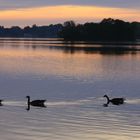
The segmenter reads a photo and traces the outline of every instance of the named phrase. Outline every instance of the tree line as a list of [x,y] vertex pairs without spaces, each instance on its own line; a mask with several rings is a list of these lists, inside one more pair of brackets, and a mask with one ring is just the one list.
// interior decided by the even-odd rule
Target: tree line
[[133,41],[137,39],[140,39],[140,23],[138,22],[127,22],[117,19],[107,18],[109,19],[103,19],[101,22],[97,23],[92,22],[90,23],[81,24],[77,24],[73,21],[67,21],[63,23],[65,24],[52,24],[48,26],[40,26],[34,25],[30,27],[31,26],[27,26],[23,28],[21,28],[18,26],[14,26],[10,28],[6,28],[2,26],[0,26],[0,37],[18,37],[45,38],[55,38],[60,37],[65,39],[63,40],[78,40],[101,41]]
[[118,19],[107,18],[109,19],[104,19],[99,23],[92,23],[78,24],[76,25],[74,21],[69,21],[65,22],[63,26],[63,30],[60,32],[60,36],[64,38],[66,40],[83,40],[100,41],[133,41],[137,39],[140,39],[140,23],[138,22],[131,22],[133,23],[123,21]]
[[48,26],[40,26],[34,25],[30,27],[31,26],[27,26],[23,28],[21,28],[18,26],[13,26],[10,28],[6,28],[2,26],[0,26],[0,37],[20,37],[35,38],[49,38],[47,37],[51,38],[58,37],[58,32],[60,32],[61,31],[63,27],[62,24],[58,24],[52,25],[52,24]]

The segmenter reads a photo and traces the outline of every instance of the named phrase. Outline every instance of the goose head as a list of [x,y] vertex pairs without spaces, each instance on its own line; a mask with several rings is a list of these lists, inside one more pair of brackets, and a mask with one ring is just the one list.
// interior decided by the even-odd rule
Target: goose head
[[30,98],[30,96],[26,96],[26,98]]
[[108,97],[106,94],[102,97]]

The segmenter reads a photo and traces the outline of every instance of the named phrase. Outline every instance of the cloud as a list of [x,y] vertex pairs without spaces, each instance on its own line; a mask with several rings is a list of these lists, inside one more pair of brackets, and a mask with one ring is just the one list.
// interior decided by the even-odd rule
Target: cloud
[[8,26],[15,25],[15,24],[20,26],[31,25],[35,23],[41,25],[45,25],[51,23],[57,23],[61,22],[61,23],[67,20],[74,20],[79,23],[87,21],[98,21],[104,18],[112,17],[113,18],[119,18],[125,20],[132,21],[137,20],[135,21],[140,21],[140,15],[139,17],[140,9],[139,11],[140,4],[140,0],[0,0],[0,13],[1,25]]
[[140,17],[138,13],[140,13],[140,10],[116,8],[101,7],[87,6],[73,6],[65,5],[63,6],[49,6],[37,8],[20,9],[12,10],[5,10],[0,12],[1,25],[8,26],[15,26],[13,25],[23,26],[35,24],[40,25],[45,25],[53,23],[54,24],[58,23],[62,23],[65,21],[69,20],[73,20],[79,23],[90,22],[100,21],[104,18],[109,18],[109,17],[117,19],[117,18],[122,19],[128,21],[140,21]]
[[48,6],[53,6],[57,5],[55,6],[62,5],[83,5],[87,6],[88,5],[93,6],[110,7],[125,8],[138,9],[140,6],[140,0],[0,0],[0,10],[6,10],[10,9],[25,8],[37,7]]

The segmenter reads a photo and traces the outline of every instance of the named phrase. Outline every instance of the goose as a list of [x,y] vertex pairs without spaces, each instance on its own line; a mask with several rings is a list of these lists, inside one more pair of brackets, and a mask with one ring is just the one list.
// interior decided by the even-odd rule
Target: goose
[[0,106],[2,106],[3,99],[2,101],[0,98]]
[[26,96],[26,98],[29,100],[27,102],[28,106],[27,110],[30,110],[30,105],[33,106],[42,107],[46,107],[44,104],[46,100],[36,100],[30,101],[30,96]]
[[107,106],[110,102],[115,105],[119,105],[123,104],[125,99],[123,98],[118,98],[108,99],[110,98],[106,95],[102,96],[107,98],[107,104],[104,105]]

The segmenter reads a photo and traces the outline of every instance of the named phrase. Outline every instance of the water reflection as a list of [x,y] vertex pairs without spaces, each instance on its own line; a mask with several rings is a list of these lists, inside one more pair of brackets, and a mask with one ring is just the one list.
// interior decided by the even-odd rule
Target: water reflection
[[139,53],[140,50],[138,48],[134,47],[131,47],[133,48],[126,46],[128,47],[122,46],[123,47],[119,46],[116,46],[110,47],[103,45],[103,46],[101,45],[97,47],[93,45],[94,46],[88,47],[85,45],[84,47],[80,47],[72,46],[71,47],[65,46],[51,46],[48,48],[52,49],[61,50],[65,53],[76,54],[74,53],[82,52],[88,54],[94,54],[109,55],[124,55],[128,54],[137,55],[135,54]]
[[[18,39],[6,39],[4,40],[0,39],[0,60],[1,70],[0,68],[1,73],[11,74],[32,74],[41,76],[45,77],[48,75],[61,75],[78,77],[90,77],[94,75],[102,76],[107,71],[114,67],[114,72],[120,69],[123,74],[127,71],[132,70],[130,69],[126,70],[126,68],[122,62],[117,60],[122,58],[116,57],[122,55],[123,57],[128,59],[132,61],[139,59],[139,46],[136,47],[132,46],[124,46],[120,47],[116,46],[111,46],[95,45],[88,43],[82,42],[78,43],[76,42],[67,44],[61,40],[36,40],[28,39],[30,40]],[[116,60],[120,65],[113,64]],[[107,65],[109,61],[112,65]],[[110,61],[114,58],[114,62]],[[110,60],[110,56],[113,58]],[[134,63],[131,65],[136,65]]]
[[[121,139],[126,140],[130,139],[139,140],[140,136],[140,124],[139,120],[140,116],[140,90],[139,86],[140,80],[140,56],[138,52],[128,53],[132,51],[121,49],[123,55],[117,55],[109,52],[111,49],[102,50],[102,45],[95,45],[93,50],[85,50],[91,48],[93,44],[77,43],[71,43],[67,44],[61,41],[55,40],[40,40],[8,39],[2,40],[1,38],[0,43],[0,88],[1,90],[0,97],[5,99],[4,106],[0,110],[0,133],[1,139],[10,139],[27,140],[31,139],[38,140],[38,139],[43,140],[47,138],[50,140],[63,140],[67,139],[72,140],[78,139],[83,140],[91,140],[95,139],[110,140],[116,140]],[[24,108],[27,107],[26,100],[24,101],[24,97],[28,94],[35,98],[46,97],[48,100],[47,105],[48,109],[32,107],[29,114]],[[126,105],[118,106],[113,105],[107,108],[103,108],[104,99],[100,97],[105,94],[116,97],[127,97]],[[70,53],[68,52],[70,46]],[[8,101],[8,99],[12,100],[14,101]],[[103,53],[108,55],[101,54]]]
[[29,111],[30,111],[32,105],[33,106],[38,107],[38,109],[41,108],[46,108],[48,107],[44,104],[38,106],[34,105],[28,104],[26,110]]
[[21,39],[12,39],[8,38],[6,39],[0,39],[0,47],[2,48],[6,46],[8,47],[17,48],[15,47],[21,48],[25,48],[23,47],[30,49],[32,48],[33,50],[42,48],[43,49],[54,49],[62,51],[65,53],[69,53],[72,54],[82,52],[88,54],[93,54],[110,55],[119,55],[130,54],[134,55],[140,52],[140,47],[139,42],[131,42],[113,43],[108,45],[108,43],[105,43],[105,44],[101,42],[99,44],[95,42],[90,42],[78,41],[80,42],[72,41],[63,41],[63,39]]

